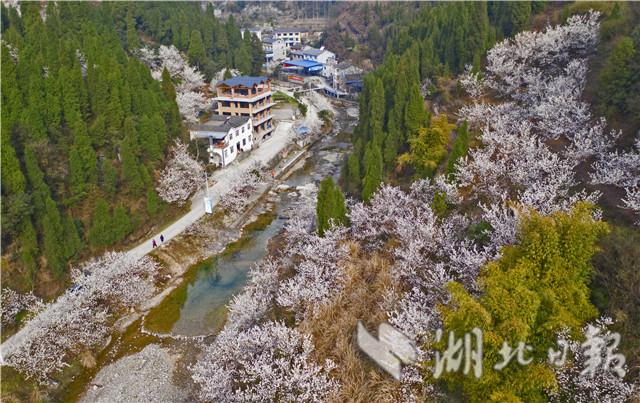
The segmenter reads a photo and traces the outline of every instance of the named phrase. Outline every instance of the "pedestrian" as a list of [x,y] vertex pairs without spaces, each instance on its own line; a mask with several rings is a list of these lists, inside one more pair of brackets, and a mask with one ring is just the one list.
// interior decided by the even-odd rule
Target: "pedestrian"
[[152,248],[156,248],[157,246],[156,240],[154,238],[152,241]]
[[164,242],[164,237],[162,233],[160,236],[160,240],[163,245]]
[[275,169],[272,169],[271,172],[272,179],[275,179]]

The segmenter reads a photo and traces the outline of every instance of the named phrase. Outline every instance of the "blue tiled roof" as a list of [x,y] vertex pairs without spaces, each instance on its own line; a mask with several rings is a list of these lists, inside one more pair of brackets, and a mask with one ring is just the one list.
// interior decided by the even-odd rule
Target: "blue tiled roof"
[[240,86],[251,87],[258,84],[265,83],[269,80],[268,77],[264,76],[255,77],[251,76],[238,76],[219,82],[217,85],[223,84],[231,87]]
[[282,63],[284,63],[290,65],[299,67],[308,68],[319,66],[323,66],[323,64],[322,63],[310,60],[287,60]]

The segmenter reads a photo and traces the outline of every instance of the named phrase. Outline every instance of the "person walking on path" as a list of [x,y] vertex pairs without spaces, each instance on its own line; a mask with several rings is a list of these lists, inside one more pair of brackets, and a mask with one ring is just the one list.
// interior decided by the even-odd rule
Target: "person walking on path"
[[164,237],[162,233],[160,236],[161,245],[162,244],[164,243]]
[[156,240],[154,238],[152,241],[152,248],[156,248],[157,246]]

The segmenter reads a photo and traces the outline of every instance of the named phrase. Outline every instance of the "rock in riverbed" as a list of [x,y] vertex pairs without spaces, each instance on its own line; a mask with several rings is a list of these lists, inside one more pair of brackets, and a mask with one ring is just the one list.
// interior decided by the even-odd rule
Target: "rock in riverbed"
[[170,354],[169,350],[156,344],[152,344],[146,347],[140,352],[123,358],[103,368],[90,384],[87,391],[81,400],[83,402],[103,402],[107,403],[122,402],[178,402],[185,401],[187,397],[184,393],[172,383],[172,376],[177,357]]

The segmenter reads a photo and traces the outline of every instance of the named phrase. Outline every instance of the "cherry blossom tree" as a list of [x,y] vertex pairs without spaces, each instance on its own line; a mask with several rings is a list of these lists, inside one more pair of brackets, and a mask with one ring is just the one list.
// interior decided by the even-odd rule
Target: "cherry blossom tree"
[[267,181],[266,166],[258,162],[254,162],[252,166],[247,170],[242,172],[238,178],[234,182],[231,188],[220,201],[220,206],[227,211],[240,211],[246,204],[249,198],[255,191],[257,189]]
[[1,320],[2,324],[7,325],[15,321],[16,317],[19,313],[24,311],[28,312],[28,316],[32,316],[37,314],[43,309],[45,305],[43,301],[31,292],[20,294],[9,288],[4,288],[1,292],[1,304],[0,308],[1,314]]
[[205,84],[204,76],[194,67],[189,65],[174,45],[168,46],[161,45],[157,51],[144,47],[136,51],[137,55],[151,70],[152,77],[157,80],[162,80],[162,71],[166,68],[172,79],[176,84],[176,100],[181,114],[188,122],[197,122],[198,115],[206,106],[205,98],[201,91]]
[[51,374],[67,366],[68,358],[102,343],[110,333],[109,316],[133,307],[150,297],[155,290],[154,279],[158,266],[152,259],[146,256],[138,260],[126,253],[109,252],[72,270],[74,285],[55,301],[41,308],[39,313],[31,320],[15,335],[3,344],[3,357],[5,364],[15,367],[29,378],[33,377],[42,383],[47,383]]
[[[488,52],[486,72],[482,80],[468,72],[463,76],[462,83],[478,99],[483,85],[491,91],[494,98],[501,98],[506,101],[496,105],[476,101],[460,110],[460,116],[480,128],[482,146],[470,151],[469,156],[457,164],[456,179],[462,188],[473,189],[474,198],[488,198],[494,202],[513,200],[544,213],[567,209],[578,200],[597,201],[599,192],[588,193],[578,188],[574,173],[577,166],[588,157],[600,154],[614,143],[620,132],[605,133],[606,122],[603,118],[595,121],[589,111],[589,105],[581,101],[587,70],[585,57],[593,53],[597,39],[599,13],[591,12],[584,15],[571,16],[565,25],[550,27],[540,32],[523,32],[498,44]],[[546,144],[546,140],[564,137],[568,145],[558,152]]]
[[277,299],[278,304],[293,310],[299,320],[308,315],[313,315],[317,312],[321,305],[330,301],[332,297],[343,287],[344,273],[338,265],[339,260],[347,256],[346,249],[342,243],[345,239],[346,231],[344,227],[334,226],[325,232],[322,238],[314,231],[308,231],[309,223],[302,219],[297,219],[291,221],[286,230],[287,242],[284,255],[296,263],[293,266],[294,275],[281,283],[278,290]]
[[203,184],[205,179],[203,166],[197,161],[191,157],[187,150],[187,146],[179,141],[176,141],[172,152],[172,156],[164,169],[161,173],[156,189],[160,197],[168,203],[176,202],[182,204],[188,200],[189,196],[195,192],[199,186]]
[[206,348],[203,355],[191,369],[193,378],[200,387],[200,397],[206,401],[224,402],[301,401],[319,402],[326,401],[339,390],[339,384],[330,378],[329,373],[335,365],[328,359],[323,366],[314,363],[311,358],[314,349],[310,337],[279,322],[267,322],[238,333],[229,329],[224,329],[217,337],[214,343]]
[[194,123],[198,121],[198,117],[200,112],[202,108],[205,103],[205,98],[201,93],[192,91],[181,91],[176,93],[176,101],[178,105],[180,112],[183,117],[187,122]]
[[228,306],[228,312],[226,328],[238,331],[244,330],[256,324],[265,317],[266,313],[273,307],[274,301],[278,287],[278,261],[272,259],[268,259],[258,264],[254,265],[251,269],[249,275],[249,279],[241,294],[234,296]]
[[[635,150],[627,152],[614,151],[600,154],[598,158],[592,165],[593,171],[591,174],[591,183],[596,184],[606,184],[621,187],[625,190],[626,196],[621,200],[623,208],[629,209],[633,211],[640,217],[640,135],[635,142]],[[636,222],[640,226],[640,219]]]

